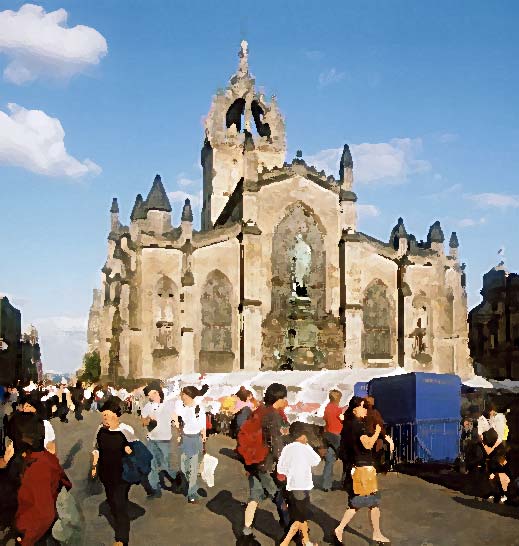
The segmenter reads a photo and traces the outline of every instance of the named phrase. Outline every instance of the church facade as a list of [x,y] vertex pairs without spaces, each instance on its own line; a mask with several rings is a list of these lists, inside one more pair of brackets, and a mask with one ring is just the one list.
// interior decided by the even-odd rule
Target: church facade
[[[247,44],[242,42],[239,65],[227,88],[215,95],[205,122],[205,138],[201,153],[203,173],[203,201],[200,232],[193,229],[193,216],[189,199],[180,211],[173,211],[158,174],[146,199],[137,195],[129,226],[121,225],[117,200],[112,202],[107,261],[102,269],[103,287],[95,290],[88,325],[88,348],[100,352],[104,376],[167,378],[179,373],[248,370],[298,369],[308,370],[400,366],[409,371],[452,372],[465,377],[473,374],[469,354],[464,266],[459,263],[457,234],[451,234],[448,253],[444,250],[445,238],[439,222],[432,223],[425,241],[417,241],[400,218],[385,242],[356,230],[356,195],[353,190],[353,159],[345,144],[337,178],[306,164],[300,152],[291,162],[286,162],[285,124],[274,97],[269,101],[255,89],[255,81],[249,72]],[[172,214],[181,216],[179,226],[172,225]]]

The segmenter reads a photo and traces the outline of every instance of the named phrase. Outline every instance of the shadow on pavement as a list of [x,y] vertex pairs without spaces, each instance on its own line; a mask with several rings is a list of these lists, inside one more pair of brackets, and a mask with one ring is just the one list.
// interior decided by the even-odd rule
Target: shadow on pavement
[[519,519],[519,512],[517,508],[510,506],[498,504],[491,502],[485,501],[481,501],[474,499],[469,499],[461,497],[453,497],[453,500],[461,504],[470,508],[491,512],[502,516],[517,519]]
[[240,459],[236,452],[232,449],[224,447],[219,450],[219,453],[232,459],[235,460],[239,461]]
[[[114,519],[107,501],[105,500],[99,504],[99,516],[104,516],[107,520],[109,524],[115,532],[114,523]],[[129,500],[129,508],[128,512],[131,522],[143,516],[147,512],[144,508]]]
[[70,469],[72,466],[76,455],[81,449],[83,445],[83,441],[80,439],[74,444],[73,445],[69,451],[62,466],[64,470]]
[[[223,490],[207,503],[206,507],[215,514],[223,516],[229,520],[232,525],[232,529],[235,536],[239,540],[238,545],[240,543],[244,522],[245,505],[233,497],[231,491]],[[274,517],[273,514],[258,507],[254,520],[254,529],[269,537],[275,541],[282,538],[283,531]]]
[[452,490],[457,491],[469,496],[479,497],[483,497],[492,493],[492,488],[485,473],[481,472],[475,472],[468,474],[462,474],[449,465],[435,464],[422,464],[417,463],[413,464],[398,465],[396,470],[401,473],[417,477],[431,483],[445,487]]

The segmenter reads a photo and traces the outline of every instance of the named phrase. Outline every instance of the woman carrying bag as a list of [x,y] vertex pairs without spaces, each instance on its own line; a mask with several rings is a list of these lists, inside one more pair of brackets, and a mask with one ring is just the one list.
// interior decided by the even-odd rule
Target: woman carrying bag
[[[199,463],[203,455],[205,440],[206,442],[206,416],[205,411],[195,399],[200,396],[203,396],[208,390],[208,385],[204,385],[201,389],[191,386],[187,386],[183,388],[180,394],[180,399],[177,403],[173,417],[173,421],[179,433],[179,437],[181,457],[181,469],[189,483],[187,494],[187,499],[190,504],[196,504],[199,499],[197,479],[198,475]],[[180,427],[179,416],[182,420],[182,428]]]
[[133,427],[120,422],[122,411],[122,401],[117,397],[110,397],[100,408],[102,415],[102,425],[98,428],[94,445],[93,456],[93,462],[91,474],[94,479],[97,474],[104,487],[107,500],[115,522],[115,539],[114,546],[127,546],[129,541],[130,525],[128,494],[131,484],[123,479],[123,463],[125,457],[133,453],[129,443],[135,439]]
[[336,544],[343,545],[342,536],[345,528],[360,508],[370,508],[370,518],[373,529],[373,541],[379,544],[387,544],[391,541],[380,532],[380,494],[378,488],[377,477],[372,450],[379,438],[382,429],[380,424],[376,424],[374,433],[368,436],[365,419],[367,415],[366,401],[362,398],[354,396],[350,401],[348,410],[353,417],[343,437],[350,448],[353,466],[352,471],[352,493],[348,500],[348,507],[339,525],[335,530]]

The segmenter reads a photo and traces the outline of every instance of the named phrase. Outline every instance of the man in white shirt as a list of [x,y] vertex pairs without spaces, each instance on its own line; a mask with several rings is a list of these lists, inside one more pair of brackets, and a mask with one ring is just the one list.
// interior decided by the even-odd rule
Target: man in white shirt
[[301,532],[305,546],[314,546],[309,537],[308,522],[310,506],[310,492],[313,488],[312,468],[320,463],[321,457],[308,445],[308,441],[303,429],[297,423],[292,425],[291,435],[294,441],[283,448],[277,464],[277,473],[286,476],[287,481],[286,488],[289,497],[288,502],[289,511],[292,524],[281,546],[288,546],[296,533]]
[[172,434],[171,423],[174,413],[174,405],[172,401],[164,401],[164,395],[159,383],[151,383],[144,390],[144,394],[149,397],[149,402],[142,408],[141,415],[143,426],[147,427],[148,431],[147,436],[147,446],[153,456],[151,471],[149,475],[149,484],[152,490],[148,490],[147,486],[143,484],[150,498],[161,497],[160,478],[159,473],[164,471],[168,473],[171,479],[175,478],[176,472],[171,467],[171,442]]
[[506,421],[506,417],[503,413],[499,413],[494,405],[490,404],[485,415],[480,416],[478,420],[478,433],[480,437],[491,428],[495,430],[498,436],[498,441],[503,442],[504,440]]
[[197,399],[205,394],[209,387],[205,384],[200,390],[194,386],[187,386],[182,389],[179,400],[176,405],[173,420],[177,429],[180,429],[179,416],[182,420],[182,426],[180,439],[181,441],[180,449],[181,453],[181,469],[188,481],[188,486],[187,499],[189,503],[196,504],[199,499],[197,480],[199,464],[203,451],[203,446],[206,440],[206,417],[205,410],[201,404]]

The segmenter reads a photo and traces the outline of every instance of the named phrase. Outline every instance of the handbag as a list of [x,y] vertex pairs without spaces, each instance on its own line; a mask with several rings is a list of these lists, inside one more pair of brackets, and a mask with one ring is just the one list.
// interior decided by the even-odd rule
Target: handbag
[[82,525],[81,516],[76,502],[72,494],[63,486],[58,495],[56,503],[56,509],[58,518],[53,525],[51,533],[53,538],[64,544],[77,544],[81,537]]
[[378,491],[378,487],[376,469],[372,466],[365,466],[361,467],[356,467],[352,470],[353,484],[353,490],[356,495],[366,496],[374,494]]
[[202,462],[202,467],[201,474],[202,478],[209,488],[214,486],[214,476],[215,470],[218,464],[218,460],[217,458],[206,453],[203,457]]

